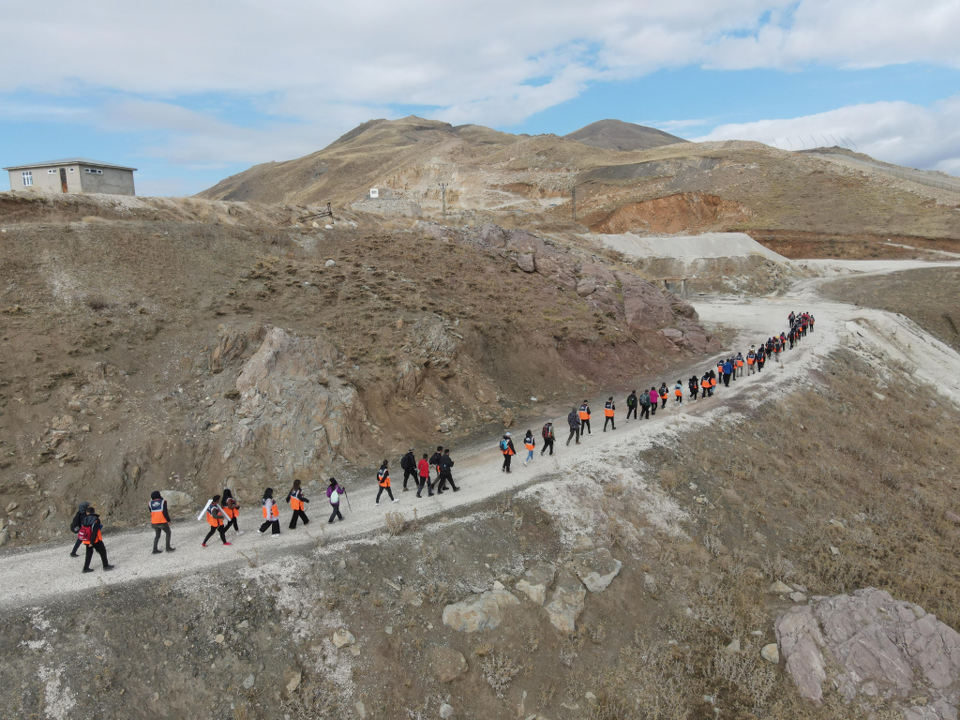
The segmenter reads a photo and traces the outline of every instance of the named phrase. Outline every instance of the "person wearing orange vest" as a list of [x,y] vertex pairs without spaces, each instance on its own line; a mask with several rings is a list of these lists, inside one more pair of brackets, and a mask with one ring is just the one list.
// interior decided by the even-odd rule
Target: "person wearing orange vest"
[[683,394],[683,386],[682,381],[678,379],[674,389],[675,400],[675,404],[682,404]]
[[225,516],[220,505],[221,495],[214,495],[211,500],[207,505],[205,512],[207,522],[210,526],[210,529],[202,543],[202,547],[206,548],[209,540],[215,533],[219,533],[223,546],[229,546],[232,544],[227,541],[225,535]]
[[380,488],[376,497],[376,505],[380,505],[380,498],[385,489],[391,501],[395,503],[400,502],[392,496],[390,477],[388,466],[388,460],[384,459],[381,466],[378,471],[377,475],[378,483]]
[[688,380],[688,387],[692,398],[695,402],[698,398],[699,388],[699,382],[698,377],[695,375]]
[[529,465],[527,464],[533,459],[535,446],[535,440],[532,434],[532,430],[528,429],[524,439],[524,445],[527,451],[527,456],[523,463],[525,467]]
[[701,379],[702,396],[704,399],[708,397],[712,396],[712,385],[710,376],[710,372],[706,372]]
[[578,412],[581,425],[580,426],[580,437],[584,437],[584,429],[588,433],[592,435],[592,431],[590,425],[591,412],[587,400],[585,399],[580,407]]
[[615,406],[614,399],[611,395],[604,405],[604,410],[605,420],[603,428],[603,432],[606,432],[608,422],[610,424],[612,429],[615,430]]
[[659,396],[662,403],[661,405],[661,409],[664,409],[666,406],[668,396],[668,392],[666,384],[662,382],[659,392]]
[[752,344],[751,347],[746,357],[747,369],[747,376],[754,374],[756,371],[756,365],[757,355]]
[[85,554],[85,561],[82,573],[93,572],[90,564],[94,550],[100,557],[104,571],[112,570],[114,566],[108,563],[106,549],[102,539],[102,525],[94,507],[88,505],[84,518],[82,519],[78,537],[86,547]]
[[165,533],[165,546],[168,553],[176,550],[171,545],[170,518],[166,500],[162,498],[160,491],[153,491],[148,506],[150,513],[151,523],[155,531],[155,536],[152,554],[159,554],[162,552],[158,547],[161,535],[161,533]]
[[735,359],[736,377],[743,377],[744,371],[744,359],[742,353],[739,351]]
[[242,535],[243,531],[239,530],[238,521],[240,506],[229,487],[223,490],[221,501],[221,508],[227,520],[224,530],[228,531],[232,526],[238,535]]
[[503,472],[510,473],[511,471],[510,467],[512,456],[516,454],[515,447],[511,438],[511,432],[506,432],[498,445],[504,458],[501,470]]
[[262,535],[270,528],[272,538],[277,539],[280,535],[279,510],[277,505],[273,497],[273,489],[269,487],[265,489],[262,501],[262,512],[264,520],[259,529],[259,534]]
[[302,520],[304,525],[308,525],[310,521],[305,512],[305,504],[310,501],[304,497],[301,487],[301,480],[295,479],[291,490],[286,499],[290,505],[293,513],[289,526],[291,530],[296,529],[298,519]]

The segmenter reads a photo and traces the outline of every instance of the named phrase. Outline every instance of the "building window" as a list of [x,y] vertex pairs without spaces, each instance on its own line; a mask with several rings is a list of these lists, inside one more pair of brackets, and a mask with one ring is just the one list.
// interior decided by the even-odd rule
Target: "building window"
[[22,178],[23,186],[28,187],[33,185],[32,171],[22,171]]
[[85,173],[102,175],[103,173],[102,169],[86,168],[85,169]]
[[47,172],[49,174],[56,174],[57,170],[55,169],[48,169]]

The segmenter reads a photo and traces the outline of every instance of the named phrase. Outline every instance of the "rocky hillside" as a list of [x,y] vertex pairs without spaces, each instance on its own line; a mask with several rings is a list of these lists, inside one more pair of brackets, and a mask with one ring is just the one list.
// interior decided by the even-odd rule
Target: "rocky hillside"
[[253,495],[265,485],[314,480],[344,471],[371,472],[381,459],[444,437],[453,443],[481,430],[496,431],[546,407],[579,401],[587,388],[619,385],[701,355],[715,345],[691,306],[640,277],[613,256],[497,225],[458,228],[423,222],[394,230],[342,218],[289,226],[292,218],[311,217],[309,208],[249,206],[241,203],[131,201],[125,205],[101,198],[31,199],[1,196],[11,221],[0,220],[0,331],[7,349],[0,361],[0,502],[15,523],[0,533],[0,540],[20,546],[50,537],[63,529],[81,495],[107,512],[113,526],[139,522],[151,489],[164,488],[185,505],[226,484]]
[[620,151],[644,150],[665,145],[688,142],[686,140],[654,128],[612,119],[608,119],[595,122],[564,136],[590,146]]

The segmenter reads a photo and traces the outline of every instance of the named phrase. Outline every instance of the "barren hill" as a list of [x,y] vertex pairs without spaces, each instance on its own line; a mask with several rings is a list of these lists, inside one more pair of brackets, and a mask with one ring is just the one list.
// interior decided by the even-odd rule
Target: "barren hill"
[[620,151],[645,150],[660,146],[688,142],[683,139],[658,129],[613,119],[607,119],[592,123],[576,131],[563,136],[590,146]]

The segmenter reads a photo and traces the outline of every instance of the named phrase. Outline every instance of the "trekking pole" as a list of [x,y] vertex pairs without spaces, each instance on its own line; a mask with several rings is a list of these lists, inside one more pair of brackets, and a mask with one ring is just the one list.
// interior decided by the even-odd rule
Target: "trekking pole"
[[346,491],[344,490],[343,494],[348,504],[348,509],[349,507],[351,514],[352,512],[352,507],[349,500],[349,497]]

